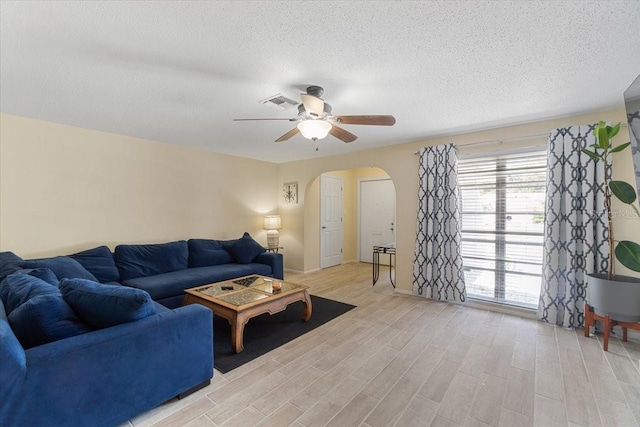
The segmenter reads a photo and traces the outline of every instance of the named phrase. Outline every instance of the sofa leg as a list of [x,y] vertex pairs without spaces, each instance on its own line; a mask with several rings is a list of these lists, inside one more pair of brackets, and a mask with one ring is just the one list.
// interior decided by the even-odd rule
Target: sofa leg
[[193,393],[211,384],[211,380],[207,380],[181,393],[177,396],[178,400],[188,396]]

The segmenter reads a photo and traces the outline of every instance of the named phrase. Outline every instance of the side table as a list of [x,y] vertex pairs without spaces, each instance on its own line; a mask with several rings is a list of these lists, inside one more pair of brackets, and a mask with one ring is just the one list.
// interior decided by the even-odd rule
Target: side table
[[389,244],[379,245],[373,246],[373,285],[375,285],[379,278],[380,256],[381,253],[389,255],[389,273],[390,281],[394,289],[396,287],[393,278],[393,272],[395,265],[395,258],[396,252],[395,243],[391,243]]
[[268,252],[279,253],[279,250],[284,248],[282,247],[271,247],[273,248],[268,247],[264,247],[264,249]]

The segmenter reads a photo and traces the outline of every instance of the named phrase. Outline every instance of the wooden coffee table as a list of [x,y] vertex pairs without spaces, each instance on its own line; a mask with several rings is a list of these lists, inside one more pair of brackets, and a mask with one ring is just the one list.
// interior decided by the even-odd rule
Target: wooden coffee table
[[[292,283],[257,275],[252,275],[192,288],[185,290],[184,305],[197,303],[208,307],[216,314],[228,320],[231,326],[232,349],[237,353],[243,351],[243,333],[245,324],[252,318],[265,313],[274,314],[284,310],[291,303],[301,301],[305,304],[305,308],[302,319],[306,321],[310,319],[312,312],[312,305],[307,286]],[[273,282],[278,282],[282,284],[280,291],[273,291]]]

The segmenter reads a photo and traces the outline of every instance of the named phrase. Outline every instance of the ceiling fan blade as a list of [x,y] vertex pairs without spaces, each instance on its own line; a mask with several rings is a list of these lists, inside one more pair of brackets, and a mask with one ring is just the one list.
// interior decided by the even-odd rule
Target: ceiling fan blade
[[299,133],[299,129],[296,127],[286,133],[276,140],[274,141],[277,142],[282,142],[287,140]]
[[369,125],[391,126],[396,123],[395,118],[391,115],[350,115],[348,116],[333,116],[340,124]]
[[233,121],[295,121],[298,119],[296,118],[292,118],[294,119],[288,118],[245,118],[243,119],[233,119]]
[[355,141],[358,137],[355,135],[335,125],[332,125],[331,129],[329,131],[330,134],[346,143],[349,143]]
[[313,114],[317,116],[321,116],[324,111],[324,101],[321,99],[315,96],[307,94],[301,94],[301,98],[306,111]]

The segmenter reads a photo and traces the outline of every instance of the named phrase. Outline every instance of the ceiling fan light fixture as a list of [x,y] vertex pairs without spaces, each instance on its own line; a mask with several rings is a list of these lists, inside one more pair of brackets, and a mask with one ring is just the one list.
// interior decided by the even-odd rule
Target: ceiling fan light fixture
[[[302,134],[304,138],[316,141],[324,138],[330,133],[334,137],[346,143],[350,143],[357,140],[357,136],[340,127],[340,125],[361,125],[392,126],[397,122],[392,115],[347,115],[333,116],[332,107],[321,98],[324,90],[319,86],[309,86],[305,93],[300,94],[302,103],[298,105],[298,113],[296,117],[288,119],[280,118],[233,119],[235,121],[258,120],[283,120],[293,122],[297,122],[297,126],[278,138],[275,142],[287,141],[298,133]],[[261,102],[276,104],[287,102],[286,98],[279,95]]]
[[297,127],[305,138],[314,140],[321,139],[325,138],[328,134],[332,127],[332,125],[327,121],[323,120],[319,120],[307,119],[309,120],[304,120],[298,123]]

